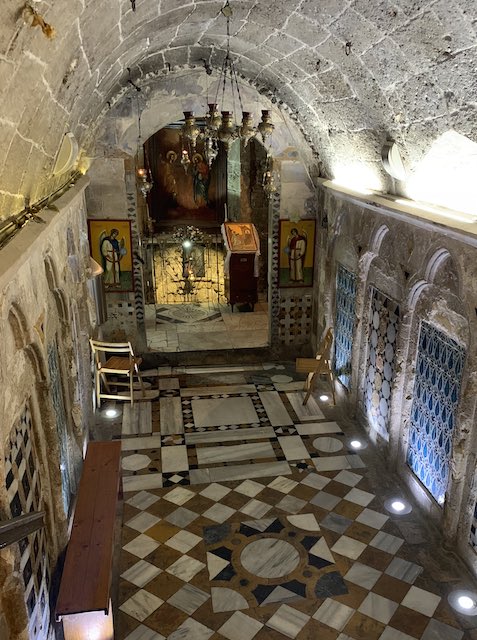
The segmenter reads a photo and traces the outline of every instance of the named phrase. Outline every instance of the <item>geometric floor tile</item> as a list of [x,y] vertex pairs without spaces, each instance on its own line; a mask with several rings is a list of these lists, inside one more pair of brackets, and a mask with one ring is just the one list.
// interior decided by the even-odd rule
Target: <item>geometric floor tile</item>
[[379,531],[374,538],[370,541],[370,545],[382,551],[393,554],[397,552],[404,542],[404,540],[395,536]]
[[389,623],[389,622],[399,605],[393,601],[374,593],[369,593],[359,608],[358,611],[376,620],[385,624]]
[[160,518],[146,512],[142,511],[126,523],[127,526],[136,530],[143,533],[154,525],[161,520]]
[[345,627],[348,621],[354,613],[354,609],[344,604],[338,602],[332,599],[326,599],[312,617],[322,623],[339,631]]
[[427,616],[432,617],[442,597],[414,586],[411,587],[403,600],[401,604],[409,608],[419,612]]
[[373,568],[357,562],[355,562],[344,576],[345,580],[352,582],[369,590],[372,589],[382,574],[381,572]]
[[122,604],[119,608],[128,615],[140,621],[144,620],[152,614],[163,602],[161,599],[145,590],[140,590]]
[[464,636],[464,632],[454,628],[446,624],[433,619],[429,623],[422,637],[422,640],[462,640]]
[[[266,518],[239,523],[228,523],[204,527],[204,542],[206,548],[210,585],[214,592],[212,602],[214,611],[230,611],[276,603],[319,599],[347,593],[347,587],[335,565],[333,556],[322,534],[317,531],[303,531],[291,526],[287,518]],[[307,526],[311,524],[310,520],[304,520]]]
[[167,602],[172,605],[190,615],[191,615],[205,602],[210,598],[210,595],[198,588],[190,584],[186,584],[178,591],[169,598]]
[[192,618],[188,618],[172,634],[168,636],[168,640],[207,640],[215,633],[213,631]]
[[290,638],[294,639],[309,620],[310,616],[294,609],[287,605],[282,605],[268,621],[266,625],[271,628],[276,630]]
[[376,529],[381,529],[382,526],[389,520],[389,516],[380,513],[367,508],[365,508],[359,515],[356,519],[357,522],[361,523]]
[[409,562],[403,559],[395,557],[385,570],[386,574],[403,581],[412,584],[424,569],[415,563]]
[[144,510],[148,508],[160,499],[159,497],[146,491],[140,491],[134,495],[126,501],[126,503],[138,509]]
[[197,560],[186,555],[184,555],[166,569],[167,573],[171,574],[184,581],[185,582],[189,582],[201,569],[205,567],[204,563]]
[[218,631],[220,634],[229,640],[251,640],[263,626],[264,624],[244,614],[240,611],[236,611]]
[[121,574],[121,577],[139,587],[143,587],[154,578],[161,573],[161,569],[143,560],[142,559]]
[[151,629],[143,625],[139,625],[136,629],[125,638],[125,640],[165,640],[164,636],[161,635],[155,632]]
[[195,546],[201,541],[200,537],[190,532],[182,530],[170,538],[165,542],[166,545],[182,553],[186,553]]
[[159,545],[158,543],[147,535],[141,534],[132,540],[127,544],[123,546],[123,549],[136,556],[140,558],[144,558],[157,548]]
[[356,560],[366,548],[365,544],[347,536],[343,535],[336,542],[331,549],[331,551],[349,558]]

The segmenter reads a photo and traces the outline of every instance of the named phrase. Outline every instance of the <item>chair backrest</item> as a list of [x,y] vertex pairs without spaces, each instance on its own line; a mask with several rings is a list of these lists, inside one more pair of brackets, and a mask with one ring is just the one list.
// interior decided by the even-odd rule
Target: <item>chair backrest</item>
[[131,343],[129,342],[120,343],[106,342],[91,339],[89,340],[96,364],[100,364],[102,354],[108,353],[118,355],[123,354],[128,356],[130,360],[134,360],[134,352]]
[[319,346],[316,356],[316,359],[329,360],[331,356],[331,349],[333,340],[333,336],[332,329],[329,327],[324,336],[322,341]]

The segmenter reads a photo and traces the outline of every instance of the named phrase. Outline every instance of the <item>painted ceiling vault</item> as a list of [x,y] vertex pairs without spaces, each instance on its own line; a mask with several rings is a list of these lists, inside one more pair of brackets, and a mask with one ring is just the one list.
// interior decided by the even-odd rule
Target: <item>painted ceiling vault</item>
[[[325,176],[339,178],[348,172],[371,188],[388,188],[379,155],[384,141],[390,136],[401,144],[407,165],[412,171],[440,137],[450,131],[477,143],[477,44],[477,0],[231,0],[231,51],[244,84],[252,87],[299,124],[308,146],[320,157]],[[220,68],[226,48],[226,21],[221,12],[223,0],[136,0],[134,12],[132,0],[76,0],[34,1],[30,6],[56,33],[32,25],[31,11],[19,0],[5,0],[2,4],[2,23],[0,27],[0,151],[4,162],[0,169],[0,209],[2,219],[23,208],[25,195],[34,202],[54,189],[52,169],[64,132],[72,131],[87,155],[93,151],[95,136],[108,113],[136,91],[129,79],[139,86],[162,87],[165,94],[180,96],[180,77],[195,69],[198,78],[206,78],[205,67]]]

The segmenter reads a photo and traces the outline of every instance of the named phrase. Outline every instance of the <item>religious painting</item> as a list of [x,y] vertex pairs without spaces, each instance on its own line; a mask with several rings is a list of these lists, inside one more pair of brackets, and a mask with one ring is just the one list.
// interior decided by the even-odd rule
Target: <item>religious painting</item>
[[155,222],[168,227],[178,221],[192,224],[199,220],[210,225],[215,225],[219,222],[215,166],[210,167],[206,160],[204,141],[199,139],[195,149],[183,149],[180,128],[167,127],[155,133],[145,144],[145,155],[153,180],[153,187],[148,198],[150,212]]
[[224,225],[228,248],[233,252],[257,252],[259,248],[258,245],[256,233],[252,223],[225,222]]
[[307,220],[294,221],[286,220],[280,220],[279,261],[279,287],[310,287],[313,283],[314,259],[315,233],[315,220]]
[[129,292],[134,290],[133,277],[131,229],[131,223],[127,220],[105,219],[101,220],[88,220],[89,235],[91,255],[94,260],[100,264],[103,269],[103,276],[106,292],[111,293]]

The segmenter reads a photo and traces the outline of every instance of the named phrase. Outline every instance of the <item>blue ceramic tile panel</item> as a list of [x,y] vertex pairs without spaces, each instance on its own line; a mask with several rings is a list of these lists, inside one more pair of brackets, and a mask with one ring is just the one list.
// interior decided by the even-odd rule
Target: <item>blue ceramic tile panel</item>
[[68,515],[71,491],[70,484],[68,451],[67,434],[67,424],[63,393],[61,383],[58,354],[56,343],[51,343],[48,348],[48,365],[52,400],[55,416],[59,443],[60,459],[60,466],[62,483],[63,499],[65,513]]
[[349,389],[351,380],[351,364],[354,326],[355,320],[356,286],[356,276],[341,265],[338,265],[338,269],[336,279],[336,297],[335,326],[334,330],[335,336],[334,370],[336,375],[345,387]]
[[477,503],[474,508],[473,520],[472,521],[471,528],[470,537],[469,541],[474,550],[477,551]]
[[395,353],[397,332],[400,319],[399,305],[373,287],[371,298],[371,307],[369,333],[369,348],[365,383],[364,406],[369,426],[388,442],[389,438],[388,430],[390,415],[391,391],[395,373]]
[[[26,406],[22,415],[10,434],[5,451],[6,491],[12,517],[31,512],[45,509],[39,471],[40,467],[33,436],[33,426],[30,410]],[[29,616],[28,637],[37,640],[47,640],[50,635],[50,611],[49,598],[50,578],[46,534],[46,530],[42,528],[19,541],[18,545],[22,578],[25,586],[25,601]]]
[[411,413],[408,457],[407,461],[413,472],[440,505],[444,504],[449,472],[449,465],[452,454],[452,440],[455,423],[455,415],[459,399],[462,374],[466,350],[445,334],[430,324],[422,322],[420,330]]

